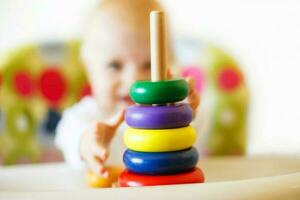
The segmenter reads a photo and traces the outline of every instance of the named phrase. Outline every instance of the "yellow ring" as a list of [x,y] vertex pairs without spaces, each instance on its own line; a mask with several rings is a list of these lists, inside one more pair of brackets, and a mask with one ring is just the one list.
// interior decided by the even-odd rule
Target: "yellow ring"
[[191,147],[194,143],[196,139],[196,133],[195,129],[191,126],[186,127],[173,129],[142,129],[128,128],[125,132],[124,137],[124,141],[127,147],[132,150],[143,152],[165,152],[181,150]]

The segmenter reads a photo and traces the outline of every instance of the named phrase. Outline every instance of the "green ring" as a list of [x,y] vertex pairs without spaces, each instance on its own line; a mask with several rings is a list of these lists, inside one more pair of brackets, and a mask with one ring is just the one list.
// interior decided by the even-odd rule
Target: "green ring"
[[130,95],[133,100],[137,103],[142,104],[161,104],[172,103],[176,102],[181,101],[187,97],[188,93],[188,83],[183,79],[178,79],[174,80],[166,80],[154,82],[148,81],[141,81],[135,82],[132,86],[130,90]]

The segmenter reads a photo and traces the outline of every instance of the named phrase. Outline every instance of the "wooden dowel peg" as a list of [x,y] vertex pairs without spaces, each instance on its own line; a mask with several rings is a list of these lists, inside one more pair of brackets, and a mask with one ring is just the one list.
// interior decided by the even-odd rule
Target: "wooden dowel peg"
[[161,11],[152,11],[150,14],[150,24],[151,56],[151,80],[154,81],[158,81],[167,79],[167,69],[165,59],[165,26],[164,13]]

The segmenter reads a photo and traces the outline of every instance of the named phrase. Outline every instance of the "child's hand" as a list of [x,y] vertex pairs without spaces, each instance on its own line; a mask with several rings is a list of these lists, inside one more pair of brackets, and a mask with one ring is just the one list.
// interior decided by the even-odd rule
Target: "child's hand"
[[189,93],[187,99],[187,100],[191,107],[193,111],[193,119],[196,115],[197,109],[200,103],[200,96],[196,90],[195,87],[195,83],[194,79],[190,78],[187,78],[186,81],[188,82],[189,88]]
[[99,122],[96,123],[91,132],[87,132],[83,134],[80,144],[80,153],[82,157],[86,162],[89,169],[98,176],[102,176],[106,177],[108,176],[108,172],[104,165],[105,162],[109,156],[109,146],[111,141],[115,134],[117,129],[124,120],[124,110],[119,115],[115,123],[111,125],[105,123]]
[[[195,118],[197,111],[197,109],[200,103],[200,96],[196,90],[195,87],[195,82],[193,78],[189,77],[185,79],[188,83],[189,91],[188,95],[187,100],[193,111],[193,118]],[[169,69],[167,72],[167,75],[168,79],[172,79],[173,77]]]

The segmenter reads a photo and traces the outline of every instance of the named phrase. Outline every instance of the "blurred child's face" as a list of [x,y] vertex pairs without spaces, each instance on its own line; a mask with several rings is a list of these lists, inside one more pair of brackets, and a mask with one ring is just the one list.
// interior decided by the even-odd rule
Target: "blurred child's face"
[[[159,4],[154,0],[102,0],[101,5],[95,14],[85,35],[82,50],[82,56],[86,65],[88,76],[91,82],[92,89],[101,113],[104,117],[108,117],[121,107],[127,106],[134,103],[130,100],[129,91],[132,84],[136,81],[150,79],[150,38],[149,15],[151,10],[162,10]],[[170,54],[166,57],[171,58]]]
[[90,35],[86,42],[91,44],[86,44],[90,49],[88,57],[89,58],[86,62],[88,75],[90,79],[94,95],[101,110],[105,114],[110,115],[120,107],[128,106],[133,103],[129,95],[129,90],[134,81],[150,79],[150,52],[148,27],[146,30],[131,30],[129,26],[119,24],[118,26],[107,24],[105,28],[98,30],[101,32],[95,31]]

